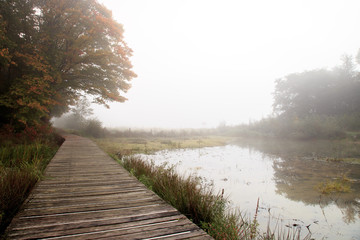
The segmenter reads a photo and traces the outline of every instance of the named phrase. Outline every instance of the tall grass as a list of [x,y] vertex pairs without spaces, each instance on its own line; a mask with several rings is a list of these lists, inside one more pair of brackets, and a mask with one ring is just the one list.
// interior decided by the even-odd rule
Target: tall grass
[[54,155],[58,147],[56,144],[42,143],[20,144],[14,144],[10,142],[4,143],[0,147],[0,236],[4,233],[5,229],[13,217],[17,212],[35,184],[42,176],[42,173],[48,163]]
[[213,194],[210,189],[207,189],[200,184],[199,179],[191,176],[185,177],[176,174],[173,168],[166,168],[166,166],[157,167],[153,164],[144,161],[138,157],[131,156],[126,157],[119,161],[125,168],[149,188],[167,202],[173,206],[199,226],[204,229],[210,234],[217,239],[237,239],[239,229],[236,227],[241,226],[240,218],[234,213],[226,213],[226,198],[221,194]]
[[209,187],[202,185],[199,179],[193,176],[185,177],[177,174],[174,169],[165,165],[160,166],[156,166],[152,163],[143,161],[140,157],[134,156],[124,157],[120,159],[115,156],[113,156],[122,166],[163,199],[181,212],[215,239],[230,239],[299,239],[299,233],[293,234],[289,231],[279,231],[276,238],[275,234],[268,228],[267,232],[261,234],[258,228],[257,216],[255,215],[253,220],[249,219],[244,219],[240,213],[232,211],[228,208],[228,201],[224,196],[224,192],[215,194]]

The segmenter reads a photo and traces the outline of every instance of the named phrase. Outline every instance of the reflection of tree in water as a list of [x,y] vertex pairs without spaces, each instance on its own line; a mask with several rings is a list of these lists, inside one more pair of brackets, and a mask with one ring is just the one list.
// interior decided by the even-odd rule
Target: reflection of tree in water
[[[334,162],[320,161],[319,159],[346,157],[359,157],[360,151],[356,143],[346,144],[342,142],[330,141],[309,141],[305,142],[277,141],[251,141],[247,140],[244,142],[239,142],[238,145],[248,147],[262,152],[268,156],[273,156],[274,181],[276,182],[276,192],[294,201],[300,201],[306,204],[314,205],[318,205],[323,209],[330,204],[334,203],[342,211],[344,222],[349,223],[355,222],[357,217],[360,219],[360,165],[347,164],[339,162]],[[317,188],[320,183],[328,181],[332,181],[342,176],[343,174],[347,174],[348,178],[354,180],[351,184],[352,191],[349,193],[334,193],[326,195],[320,193]]]
[[360,206],[359,202],[354,201],[354,202],[349,203],[345,201],[346,202],[340,201],[336,201],[336,205],[338,206],[341,211],[343,215],[343,219],[345,223],[355,223],[356,221],[356,215],[359,219],[360,217]]
[[359,143],[355,142],[334,141],[322,140],[296,141],[270,140],[248,139],[241,140],[239,139],[236,143],[237,145],[251,149],[257,150],[267,154],[274,155],[278,157],[286,157],[317,158],[360,158],[360,152]]
[[341,163],[326,162],[313,160],[306,160],[299,158],[294,159],[284,158],[284,159],[273,162],[274,175],[274,179],[276,183],[277,193],[295,201],[301,201],[307,204],[315,205],[319,204],[322,209],[332,203],[336,204],[338,208],[342,211],[344,220],[345,223],[355,222],[357,215],[360,219],[360,203],[356,201],[360,198],[360,182],[357,180],[351,184],[352,191],[349,193],[333,193],[325,195],[320,193],[317,188],[317,187],[321,182],[330,181],[338,178],[347,172],[349,179],[357,179],[360,175],[360,166]]

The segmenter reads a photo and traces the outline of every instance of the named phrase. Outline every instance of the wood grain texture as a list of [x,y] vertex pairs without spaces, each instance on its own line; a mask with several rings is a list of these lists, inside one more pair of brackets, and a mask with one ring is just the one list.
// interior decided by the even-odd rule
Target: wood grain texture
[[67,135],[65,141],[47,167],[44,180],[38,183],[25,203],[10,225],[7,232],[10,239],[212,239],[212,238],[172,207],[163,201],[96,146],[91,140],[73,135]]

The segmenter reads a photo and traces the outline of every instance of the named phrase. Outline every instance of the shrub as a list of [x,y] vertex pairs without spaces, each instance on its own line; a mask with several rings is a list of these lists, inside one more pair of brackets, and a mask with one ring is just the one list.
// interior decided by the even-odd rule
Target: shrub
[[104,134],[104,129],[102,126],[102,122],[96,119],[90,119],[86,121],[85,126],[83,130],[84,135],[93,137],[98,138],[102,137],[106,134]]

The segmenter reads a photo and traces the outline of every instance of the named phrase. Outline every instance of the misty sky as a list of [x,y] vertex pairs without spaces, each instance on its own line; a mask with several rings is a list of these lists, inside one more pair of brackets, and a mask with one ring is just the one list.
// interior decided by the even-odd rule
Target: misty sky
[[325,67],[333,67],[341,63],[340,58],[344,53],[355,55],[360,47],[360,0],[354,0],[280,0],[257,0],[251,1],[243,0],[98,0],[111,10],[114,18],[125,26],[125,40],[134,52],[131,60],[138,77],[133,80],[131,90],[125,95],[129,100],[125,103],[110,103],[111,109],[95,106],[96,116],[108,127],[147,127],[180,128],[215,127],[224,121],[229,125],[246,123],[250,120],[258,120],[269,115],[272,111],[272,94],[275,80],[291,73]]

